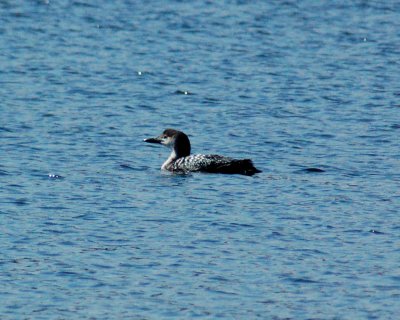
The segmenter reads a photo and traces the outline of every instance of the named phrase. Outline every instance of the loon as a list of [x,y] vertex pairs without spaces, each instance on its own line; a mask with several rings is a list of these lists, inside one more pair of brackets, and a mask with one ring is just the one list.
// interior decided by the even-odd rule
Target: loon
[[194,155],[190,155],[191,147],[189,139],[187,135],[180,131],[172,129],[166,129],[159,137],[144,139],[144,142],[161,144],[171,148],[172,151],[169,157],[164,163],[160,169],[178,173],[199,172],[217,173],[230,174],[239,174],[251,176],[262,171],[254,167],[253,162],[249,159],[242,159],[240,160],[218,155],[206,155],[200,154]]

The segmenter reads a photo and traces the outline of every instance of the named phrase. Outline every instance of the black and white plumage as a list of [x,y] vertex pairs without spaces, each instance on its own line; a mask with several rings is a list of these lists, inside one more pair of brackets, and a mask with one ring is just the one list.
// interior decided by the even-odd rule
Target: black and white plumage
[[189,138],[183,132],[172,129],[166,129],[159,137],[146,139],[143,141],[150,143],[158,143],[170,147],[172,151],[169,157],[162,166],[161,169],[173,172],[181,172],[185,173],[190,172],[203,172],[216,173],[235,174],[252,175],[261,171],[255,168],[251,160],[249,159],[240,159],[240,160],[218,155],[205,155],[201,154],[195,155],[190,155],[191,148]]

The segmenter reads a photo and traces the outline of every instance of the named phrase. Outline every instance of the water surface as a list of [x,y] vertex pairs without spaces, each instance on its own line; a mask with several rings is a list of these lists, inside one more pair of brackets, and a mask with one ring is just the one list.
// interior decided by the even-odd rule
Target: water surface
[[[122,0],[113,2],[47,1],[4,2],[0,3],[0,180],[0,313],[2,319],[189,319],[394,319],[400,311],[400,228],[399,101],[400,7],[396,1],[323,2],[306,1],[266,2],[228,1],[217,4],[210,2],[155,1],[145,4]],[[159,169],[169,151],[142,142],[144,138],[155,136],[168,126],[188,133],[194,153],[217,153],[240,158],[250,158],[264,172],[253,177],[204,174],[178,175],[162,174]]]

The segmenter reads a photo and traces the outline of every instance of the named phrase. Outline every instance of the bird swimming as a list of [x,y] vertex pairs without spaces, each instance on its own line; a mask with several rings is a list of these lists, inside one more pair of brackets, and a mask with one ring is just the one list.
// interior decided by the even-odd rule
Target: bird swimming
[[163,170],[180,173],[197,172],[220,173],[227,174],[239,174],[251,176],[261,171],[254,167],[251,159],[235,159],[219,155],[206,155],[200,154],[194,155],[190,155],[191,147],[189,139],[187,135],[180,131],[172,129],[166,129],[162,134],[155,138],[144,139],[144,142],[161,144],[172,149],[171,153],[167,160],[163,164],[161,168]]

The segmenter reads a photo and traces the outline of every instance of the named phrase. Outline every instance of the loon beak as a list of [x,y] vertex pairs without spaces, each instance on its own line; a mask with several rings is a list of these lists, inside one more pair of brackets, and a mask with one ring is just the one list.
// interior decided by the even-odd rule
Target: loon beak
[[144,142],[151,143],[156,143],[161,144],[162,139],[159,137],[155,137],[157,138],[150,138],[144,139]]

